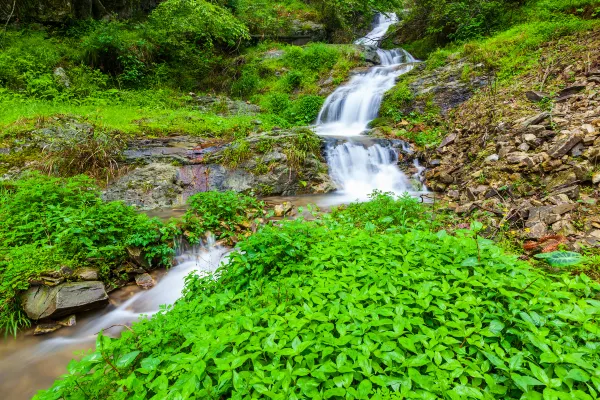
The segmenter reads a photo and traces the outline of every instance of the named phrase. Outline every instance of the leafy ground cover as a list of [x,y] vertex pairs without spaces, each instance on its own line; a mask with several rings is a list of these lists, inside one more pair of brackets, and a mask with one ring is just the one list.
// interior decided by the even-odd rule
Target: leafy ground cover
[[67,267],[73,271],[83,267],[97,268],[101,279],[109,285],[120,279],[127,279],[123,267],[132,262],[127,248],[139,249],[151,267],[169,267],[175,252],[175,238],[183,235],[190,244],[198,243],[210,230],[220,239],[236,240],[248,231],[254,218],[262,215],[264,205],[253,198],[231,192],[221,193],[213,192],[201,193],[191,198],[189,212],[181,219],[175,219],[165,223],[138,213],[135,209],[120,202],[104,202],[96,185],[90,178],[79,176],[67,179],[54,178],[32,173],[20,180],[2,182],[0,189],[0,329],[15,335],[18,328],[29,325],[29,321],[22,311],[18,299],[20,293],[28,288],[31,279],[39,279],[40,275]]
[[313,222],[297,220],[266,227],[240,244],[214,277],[189,276],[183,299],[148,320],[139,321],[118,340],[99,335],[96,350],[69,365],[69,373],[48,390],[38,393],[36,399],[81,398],[292,398],[519,399],[594,399],[600,392],[599,338],[600,286],[584,275],[548,275],[534,269],[476,234],[481,225],[474,224],[471,230],[458,230],[453,234],[428,228],[432,215],[410,198],[394,199],[380,193],[370,204],[354,205]]

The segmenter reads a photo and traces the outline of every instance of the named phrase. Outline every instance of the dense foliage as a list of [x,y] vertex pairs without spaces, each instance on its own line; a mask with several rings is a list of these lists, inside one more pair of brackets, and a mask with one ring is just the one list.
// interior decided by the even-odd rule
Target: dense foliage
[[29,324],[18,303],[18,295],[29,287],[29,282],[43,274],[54,272],[66,267],[73,271],[83,267],[92,267],[98,270],[100,278],[108,284],[123,277],[123,267],[133,261],[127,248],[140,250],[150,268],[170,266],[175,250],[176,238],[182,236],[191,244],[198,244],[209,230],[221,239],[236,240],[248,232],[254,219],[263,215],[263,204],[251,197],[231,192],[220,193],[214,192],[200,193],[190,198],[188,212],[184,217],[165,223],[138,213],[135,209],[120,202],[104,202],[97,187],[91,179],[83,176],[64,179],[32,174],[19,180],[3,182],[0,186],[0,331],[15,334],[18,327]]
[[207,192],[195,194],[188,199],[188,210],[182,219],[181,228],[185,237],[192,243],[196,243],[203,239],[205,234],[210,231],[217,239],[237,240],[247,233],[254,219],[262,217],[263,213],[264,203],[252,197],[231,191],[226,192]]
[[485,38],[514,27],[510,34],[513,39],[520,35],[529,36],[529,31],[543,30],[545,25],[547,30],[553,30],[556,37],[566,34],[564,28],[572,27],[577,21],[594,19],[600,17],[600,5],[597,0],[483,0],[467,1],[463,0],[421,1],[409,0],[410,6],[402,24],[392,36],[420,58],[424,58],[435,49],[453,43],[461,43]]
[[34,174],[22,180],[1,183],[0,192],[0,328],[14,333],[18,326],[27,323],[17,303],[17,296],[19,292],[28,288],[30,280],[45,272],[56,271],[66,266],[72,269],[89,266],[97,267],[103,280],[108,281],[115,277],[115,270],[127,261],[128,255],[126,248],[132,246],[144,248],[149,262],[161,265],[170,265],[174,253],[170,242],[163,237],[169,235],[160,222],[137,213],[134,209],[119,202],[102,202],[98,188],[89,178],[80,176],[69,179],[51,178]]
[[[477,238],[476,229],[456,231],[455,236],[429,230],[426,222],[431,216],[411,198],[395,200],[380,194],[371,204],[355,205],[316,222],[297,220],[266,228],[242,242],[214,277],[189,276],[184,297],[177,304],[147,320],[138,322],[118,340],[99,336],[96,350],[69,366],[69,372],[49,390],[38,393],[37,399],[80,398],[124,399],[131,398],[227,398],[466,399],[594,399],[600,391],[599,339],[600,287],[585,276],[547,276],[506,254],[487,239]],[[416,229],[406,222],[421,220]],[[382,212],[371,222],[378,208]]]

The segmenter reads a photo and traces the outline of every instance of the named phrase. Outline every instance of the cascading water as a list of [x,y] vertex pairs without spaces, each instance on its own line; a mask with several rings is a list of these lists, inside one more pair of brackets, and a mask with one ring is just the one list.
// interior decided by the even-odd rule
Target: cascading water
[[[384,50],[378,47],[388,28],[398,20],[395,14],[385,15],[379,13],[373,30],[355,43],[376,51],[382,64],[352,77],[348,83],[335,90],[327,99],[317,118],[316,133],[325,136],[333,136],[346,139],[346,143],[330,145],[326,154],[331,177],[335,181],[344,197],[342,201],[365,200],[374,189],[400,194],[405,192],[414,193],[418,190],[413,187],[410,180],[397,166],[398,157],[395,148],[377,143],[369,145],[358,139],[368,128],[368,124],[377,117],[385,92],[393,88],[397,78],[413,69],[416,61],[409,53],[402,49]],[[417,171],[423,171],[416,162]]]

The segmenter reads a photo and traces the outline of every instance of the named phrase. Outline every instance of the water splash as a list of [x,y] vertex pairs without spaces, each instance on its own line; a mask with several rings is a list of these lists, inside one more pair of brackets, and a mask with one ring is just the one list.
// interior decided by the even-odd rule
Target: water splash
[[398,155],[395,149],[390,146],[383,146],[379,144],[373,144],[369,145],[351,141],[338,145],[334,145],[327,149],[327,159],[331,177],[340,189],[338,199],[343,199],[348,202],[357,200],[362,201],[368,200],[368,196],[375,190],[394,193],[399,195],[407,192],[417,196],[417,192],[413,187],[411,181],[397,166]]

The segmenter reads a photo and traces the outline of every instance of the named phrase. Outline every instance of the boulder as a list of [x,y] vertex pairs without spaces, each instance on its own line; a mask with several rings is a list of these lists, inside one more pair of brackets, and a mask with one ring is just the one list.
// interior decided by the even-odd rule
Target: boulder
[[144,274],[139,274],[135,276],[135,281],[138,286],[145,290],[149,289],[155,286],[155,282],[151,275],[147,273],[142,273]]
[[25,292],[22,297],[22,306],[28,317],[34,320],[38,320],[44,318],[55,318],[79,312],[86,311],[103,307],[108,304],[108,296],[103,283],[98,281],[91,281],[89,282],[84,282],[64,283],[54,287],[40,286],[32,287]]

